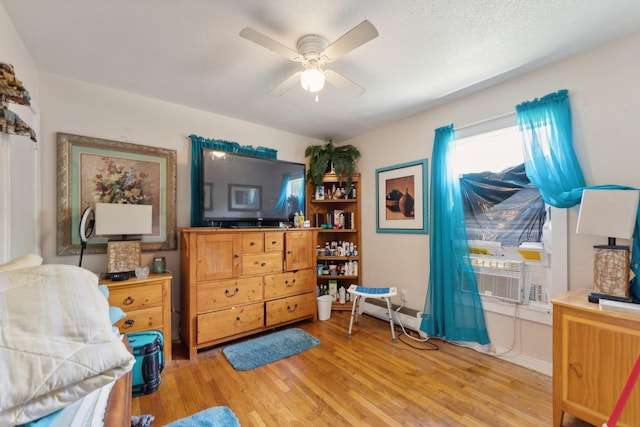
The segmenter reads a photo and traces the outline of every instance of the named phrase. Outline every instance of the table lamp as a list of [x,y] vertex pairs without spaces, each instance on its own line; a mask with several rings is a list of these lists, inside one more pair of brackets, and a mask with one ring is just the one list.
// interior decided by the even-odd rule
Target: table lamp
[[114,280],[118,279],[123,280],[132,276],[136,267],[140,266],[141,260],[141,241],[139,236],[152,233],[152,205],[147,205],[96,203],[95,210],[96,235],[107,236],[119,236],[107,241],[107,272],[109,277]]
[[594,253],[593,268],[594,274],[593,291],[589,300],[596,301],[600,298],[627,301],[631,301],[629,284],[630,268],[630,246],[616,245],[616,238],[631,239],[635,228],[640,192],[635,190],[584,189],[582,196],[577,226],[577,233],[607,237],[609,242],[605,245],[593,245]]

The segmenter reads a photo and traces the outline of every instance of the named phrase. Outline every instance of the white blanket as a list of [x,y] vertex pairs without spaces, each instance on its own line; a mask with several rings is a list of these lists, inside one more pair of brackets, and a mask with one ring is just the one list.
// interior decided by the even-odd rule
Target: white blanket
[[79,267],[64,265],[44,265],[0,274],[0,426],[20,424],[42,417],[71,403],[130,371],[136,359],[127,351],[119,336],[115,335],[109,320],[108,303],[99,290],[96,275]]

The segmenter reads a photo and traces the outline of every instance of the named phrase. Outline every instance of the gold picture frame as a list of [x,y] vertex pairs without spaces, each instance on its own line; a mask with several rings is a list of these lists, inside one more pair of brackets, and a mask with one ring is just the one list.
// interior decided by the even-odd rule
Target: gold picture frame
[[[75,255],[80,253],[81,247],[79,228],[82,213],[87,206],[94,206],[96,202],[107,203],[118,203],[127,202],[152,205],[152,234],[142,236],[142,251],[176,250],[177,246],[176,223],[176,176],[177,154],[175,150],[63,133],[57,133],[57,255]],[[107,238],[95,237],[89,241],[85,253],[106,253]]]

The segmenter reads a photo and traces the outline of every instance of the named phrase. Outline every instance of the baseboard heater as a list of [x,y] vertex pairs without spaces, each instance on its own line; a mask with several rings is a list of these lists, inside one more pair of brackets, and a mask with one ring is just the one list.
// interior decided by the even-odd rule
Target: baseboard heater
[[[400,306],[396,304],[392,304],[392,314],[395,324],[402,324],[405,329],[410,329],[419,333],[422,337],[426,337],[426,333],[420,330],[420,326],[423,312],[415,310],[410,308],[404,307],[397,311]],[[386,303],[384,300],[371,298],[366,298],[361,306],[362,312],[385,321],[385,323],[389,321],[388,311]]]

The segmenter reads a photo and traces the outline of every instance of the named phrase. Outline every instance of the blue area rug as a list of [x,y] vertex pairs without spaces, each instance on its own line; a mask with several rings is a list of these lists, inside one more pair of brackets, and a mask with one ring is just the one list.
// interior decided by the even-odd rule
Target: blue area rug
[[269,363],[297,354],[321,344],[319,340],[300,329],[294,328],[281,331],[229,346],[224,348],[223,352],[227,359],[236,370],[250,370]]
[[165,427],[240,427],[240,423],[231,409],[224,406],[217,407],[212,407],[182,419],[178,420],[166,425]]

